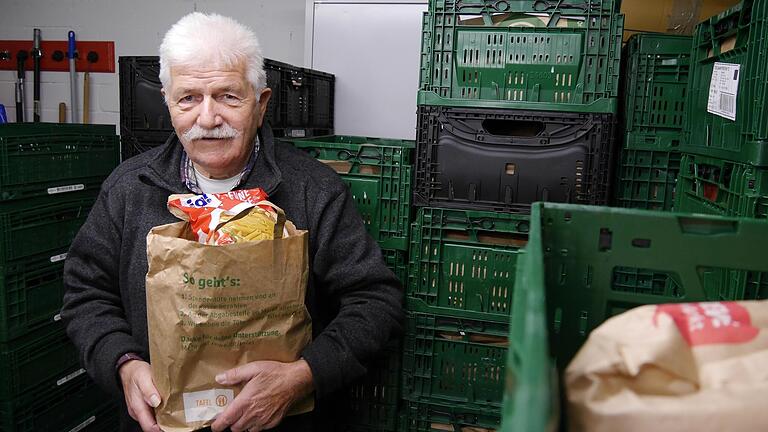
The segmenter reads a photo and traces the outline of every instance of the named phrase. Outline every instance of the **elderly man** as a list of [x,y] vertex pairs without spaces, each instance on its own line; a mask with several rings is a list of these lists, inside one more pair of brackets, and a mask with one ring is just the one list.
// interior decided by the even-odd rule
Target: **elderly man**
[[[71,247],[65,269],[66,292],[62,314],[69,335],[79,349],[83,365],[98,384],[123,401],[122,430],[159,431],[151,408],[161,403],[150,372],[145,299],[145,276],[147,272],[146,236],[151,227],[176,221],[166,208],[167,196],[176,193],[212,193],[261,187],[298,227],[309,231],[310,274],[305,302],[313,320],[313,341],[301,352],[301,359],[292,363],[258,361],[224,372],[215,378],[222,384],[247,383],[241,393],[214,422],[212,430],[254,431],[275,428],[288,431],[333,430],[325,421],[330,403],[328,396],[365,372],[364,361],[376,355],[391,337],[402,331],[401,285],[384,264],[379,247],[366,232],[346,186],[332,170],[288,145],[275,143],[270,128],[263,121],[271,90],[266,85],[261,52],[255,34],[235,21],[221,16],[193,13],[182,18],[167,32],[160,48],[161,76],[164,94],[176,133],[165,145],[124,162],[105,181],[96,204]],[[317,407],[313,413],[283,418],[291,404],[314,392]]]

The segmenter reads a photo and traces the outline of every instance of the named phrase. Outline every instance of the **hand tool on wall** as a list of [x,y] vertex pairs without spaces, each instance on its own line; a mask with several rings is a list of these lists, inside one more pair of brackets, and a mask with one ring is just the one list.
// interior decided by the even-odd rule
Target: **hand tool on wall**
[[69,64],[71,95],[70,105],[71,119],[71,123],[78,123],[77,102],[77,81],[75,60],[76,56],[75,41],[75,35],[74,31],[69,31],[68,36],[68,49],[67,56],[69,60]]
[[89,120],[90,90],[90,82],[89,73],[91,65],[98,61],[98,54],[94,51],[89,51],[86,58],[87,62],[86,70],[84,74],[84,88],[83,111],[82,117],[83,119],[83,124],[88,124],[90,119]]
[[41,107],[40,106],[40,61],[42,56],[42,52],[40,47],[41,37],[41,33],[40,29],[34,29],[34,41],[32,53],[34,72],[34,89],[33,112],[33,118],[34,122],[40,122]]
[[25,91],[24,87],[25,71],[25,62],[28,57],[27,51],[22,50],[17,53],[17,71],[16,94],[15,102],[16,104],[16,123],[22,123],[25,121]]

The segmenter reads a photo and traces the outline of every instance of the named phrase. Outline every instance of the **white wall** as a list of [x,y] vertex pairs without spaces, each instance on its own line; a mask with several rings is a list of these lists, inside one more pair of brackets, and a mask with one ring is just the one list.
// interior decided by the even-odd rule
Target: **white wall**
[[[74,30],[78,40],[111,40],[115,42],[115,74],[91,73],[91,123],[119,124],[119,91],[117,58],[121,56],[144,55],[157,55],[157,49],[166,30],[183,15],[192,11],[215,12],[230,16],[251,27],[259,36],[266,57],[296,65],[303,65],[304,48],[305,0],[94,0],[0,0],[0,40],[32,40],[33,28],[40,28],[43,40],[66,40],[68,30]],[[69,109],[69,78],[67,72],[42,72],[41,77],[41,121],[58,122],[58,104],[65,101]],[[14,87],[16,71],[0,71],[0,103],[5,105],[9,121],[15,121],[15,104]],[[26,79],[27,120],[32,120],[33,74],[29,70]],[[80,112],[82,110],[82,72],[78,76]]]

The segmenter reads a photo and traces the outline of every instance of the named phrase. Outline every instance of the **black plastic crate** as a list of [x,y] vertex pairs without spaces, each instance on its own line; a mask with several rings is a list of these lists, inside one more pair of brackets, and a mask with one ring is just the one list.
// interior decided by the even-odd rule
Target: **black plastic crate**
[[420,106],[417,130],[417,163],[413,203],[418,206],[447,207],[499,211],[528,212],[530,204],[536,201],[546,201],[589,204],[607,204],[613,163],[615,116],[611,114],[571,113],[494,109],[455,108],[439,106]]
[[[287,137],[298,138],[333,134],[335,77],[331,74],[295,66],[265,58],[264,63],[268,87],[272,89],[272,96],[268,104],[266,117],[276,137]],[[126,136],[123,140],[123,160],[161,144],[173,130],[169,114],[161,93],[161,84],[159,78],[159,57],[155,56],[119,57],[120,95],[120,115],[121,135]]]
[[334,75],[310,69],[299,67],[276,61],[265,59],[265,69],[267,73],[267,84],[273,90],[268,109],[270,123],[275,130],[288,132],[282,136],[295,137],[301,137],[300,131],[309,132],[313,129],[333,130],[333,110],[335,83]]
[[134,156],[162,145],[166,142],[173,132],[172,130],[167,131],[163,130],[157,131],[131,131],[124,129],[121,132],[121,157],[123,161],[128,159]]

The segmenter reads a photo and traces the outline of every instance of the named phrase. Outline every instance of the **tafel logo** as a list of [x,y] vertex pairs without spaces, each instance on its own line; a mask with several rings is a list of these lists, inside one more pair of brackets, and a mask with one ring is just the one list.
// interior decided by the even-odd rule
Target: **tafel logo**
[[690,346],[713,344],[736,344],[748,342],[755,338],[760,330],[751,325],[751,318],[746,308],[734,302],[710,302],[708,303],[667,304],[658,305],[654,318],[654,326],[658,325],[657,319],[660,314],[666,314],[672,318],[683,337]]
[[228,402],[228,398],[224,395],[220,395],[216,398],[216,402],[217,406],[222,407],[226,406]]

